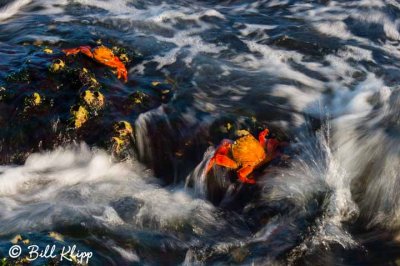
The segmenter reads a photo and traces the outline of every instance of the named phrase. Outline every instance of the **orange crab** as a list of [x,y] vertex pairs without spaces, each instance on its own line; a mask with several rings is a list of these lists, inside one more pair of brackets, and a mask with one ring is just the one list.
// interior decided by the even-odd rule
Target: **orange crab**
[[68,56],[77,54],[81,52],[82,53],[100,63],[109,67],[116,69],[118,78],[122,78],[127,83],[127,70],[125,66],[120,59],[116,56],[114,54],[110,49],[104,46],[99,46],[92,49],[90,46],[81,46],[77,48],[65,49],[62,51]]
[[[232,169],[238,169],[237,174],[240,181],[244,183],[255,184],[255,179],[247,177],[253,172],[253,170],[272,160],[275,156],[275,152],[279,144],[279,142],[275,139],[265,139],[269,134],[269,130],[266,129],[259,133],[258,140],[247,131],[242,131],[243,135],[235,141],[224,139],[216,150],[213,157],[210,160],[207,166],[206,173],[210,171],[215,164]],[[228,156],[232,156],[232,159]]]

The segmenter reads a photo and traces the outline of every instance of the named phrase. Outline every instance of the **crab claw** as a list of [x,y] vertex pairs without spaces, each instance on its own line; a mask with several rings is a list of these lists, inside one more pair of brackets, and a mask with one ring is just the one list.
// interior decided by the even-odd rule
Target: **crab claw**
[[266,138],[269,134],[269,129],[264,129],[264,130],[260,132],[258,138],[260,143],[262,147],[265,147],[266,143]]
[[211,169],[212,169],[215,164],[215,154],[209,161],[206,168],[206,174],[208,174]]
[[277,152],[277,148],[280,146],[280,142],[276,139],[267,139],[266,142],[265,146],[266,152],[266,161],[268,162],[272,160],[278,156],[279,156]]
[[281,143],[276,139],[274,138],[267,139],[265,138],[269,135],[269,131],[268,129],[264,129],[264,130],[260,132],[258,138],[261,145],[265,149],[266,153],[266,161],[268,162],[272,160],[277,156],[277,152],[276,151],[278,147],[279,147]]

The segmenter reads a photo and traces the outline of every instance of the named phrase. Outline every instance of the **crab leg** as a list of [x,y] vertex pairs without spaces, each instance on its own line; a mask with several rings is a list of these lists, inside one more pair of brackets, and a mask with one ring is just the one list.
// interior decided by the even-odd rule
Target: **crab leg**
[[215,164],[218,165],[223,166],[227,168],[233,169],[237,169],[239,167],[238,164],[227,156],[225,155],[216,154],[209,162],[208,166],[207,167],[206,173],[208,173]]
[[94,57],[92,51],[91,53],[91,48],[88,46],[81,46],[77,48],[73,48],[61,50],[68,56],[70,55],[74,55],[80,53],[80,52],[91,58],[93,58]]
[[117,56],[114,56],[112,60],[107,59],[109,58],[104,57],[100,57],[96,58],[99,62],[103,64],[112,68],[115,68],[117,71],[117,76],[120,80],[122,78],[126,83],[127,81],[127,71],[125,66],[120,60]]
[[229,156],[217,154],[215,157],[215,164],[229,168],[233,169],[237,169],[238,168],[238,164],[233,160],[228,157]]
[[247,177],[254,169],[254,167],[252,166],[245,166],[240,169],[239,169],[237,173],[238,175],[239,180],[243,183],[255,184],[255,180]]
[[206,173],[208,173],[215,164],[221,165],[230,168],[234,167],[234,169],[238,167],[236,163],[228,157],[226,156],[229,152],[231,148],[232,142],[232,141],[226,139],[222,141],[220,145],[215,152],[213,157],[209,161],[206,169]]
[[113,67],[117,69],[117,76],[120,80],[122,78],[126,83],[127,81],[127,71],[125,65],[121,62],[119,58],[115,56],[113,64],[114,63]]

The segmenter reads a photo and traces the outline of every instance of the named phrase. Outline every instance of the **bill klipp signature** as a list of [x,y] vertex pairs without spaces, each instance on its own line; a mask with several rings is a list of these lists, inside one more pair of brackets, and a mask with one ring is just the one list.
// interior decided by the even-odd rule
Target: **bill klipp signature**
[[59,247],[56,245],[46,245],[43,249],[37,245],[30,245],[26,247],[26,252],[22,249],[20,245],[13,245],[9,250],[9,256],[12,258],[18,258],[22,255],[26,256],[25,258],[30,261],[34,261],[40,258],[51,259],[59,259],[59,261],[68,261],[73,262],[71,261],[77,262],[81,264],[88,264],[90,259],[94,256],[92,252],[78,250],[76,246],[77,245],[69,246],[68,245]]

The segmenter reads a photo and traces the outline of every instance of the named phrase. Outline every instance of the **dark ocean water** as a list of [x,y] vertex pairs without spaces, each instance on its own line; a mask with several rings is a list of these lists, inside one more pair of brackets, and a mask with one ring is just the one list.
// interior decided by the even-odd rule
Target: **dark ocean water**
[[[29,245],[76,245],[80,250],[94,252],[89,265],[395,265],[400,262],[400,156],[400,67],[400,2],[394,0],[326,1],[180,1],[17,0],[0,2],[0,256],[12,264],[16,261],[9,258],[10,239],[19,234],[31,244],[19,243],[25,256]],[[236,182],[235,172],[218,168],[206,177],[204,169],[216,146],[224,138],[235,139],[235,130],[246,129],[255,135],[267,126],[274,137],[286,144],[280,151],[283,155],[254,173],[257,185],[246,185]],[[66,57],[61,49],[87,45],[94,47],[101,44],[127,55],[128,82],[124,83],[109,69],[81,55]],[[79,130],[74,127],[71,108],[83,104],[82,93],[90,87],[91,77],[97,80],[97,88],[105,97],[105,107],[89,113],[88,120]],[[116,134],[115,123],[126,121],[132,125],[134,133],[121,153],[116,153],[112,138]],[[68,70],[55,73],[49,70],[56,59],[64,60]],[[50,260],[42,258],[31,262],[32,266],[50,264]],[[34,105],[34,92],[40,95],[40,104]],[[62,239],[55,237],[51,232],[62,234]],[[68,264],[56,258],[53,263]],[[91,74],[82,74],[85,67]]]

